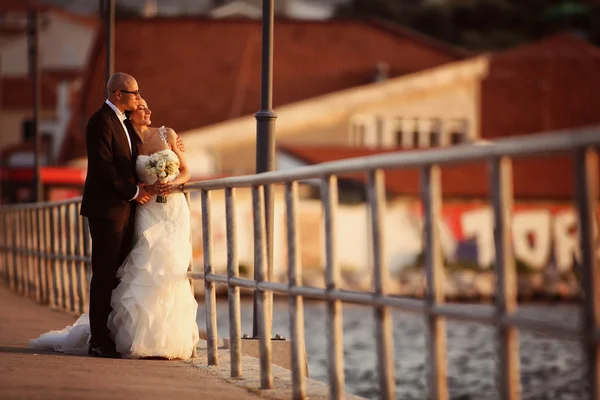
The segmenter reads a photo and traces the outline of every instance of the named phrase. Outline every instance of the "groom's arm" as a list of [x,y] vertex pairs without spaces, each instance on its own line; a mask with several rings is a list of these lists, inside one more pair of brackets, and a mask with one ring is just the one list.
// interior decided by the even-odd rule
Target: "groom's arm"
[[94,171],[94,176],[110,184],[123,199],[128,201],[135,197],[138,192],[138,188],[133,175],[127,176],[120,176],[114,165],[112,145],[112,136],[110,128],[106,120],[101,120],[94,123],[90,122],[87,128],[86,135],[86,143],[88,158],[88,171]]

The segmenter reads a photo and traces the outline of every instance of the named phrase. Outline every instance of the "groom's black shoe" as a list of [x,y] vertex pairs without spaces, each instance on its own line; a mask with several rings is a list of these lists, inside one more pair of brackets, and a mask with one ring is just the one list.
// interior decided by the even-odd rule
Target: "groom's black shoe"
[[93,347],[93,349],[90,345],[88,352],[89,355],[94,357],[113,358],[122,358],[121,354],[116,351],[113,347],[109,346],[103,346]]

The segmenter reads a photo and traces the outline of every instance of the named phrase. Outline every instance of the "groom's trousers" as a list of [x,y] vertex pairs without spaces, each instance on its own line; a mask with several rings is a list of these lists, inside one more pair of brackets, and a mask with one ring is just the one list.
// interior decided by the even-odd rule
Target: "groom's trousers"
[[114,345],[107,323],[111,310],[111,298],[112,292],[118,284],[117,271],[132,248],[132,244],[134,223],[133,218],[133,211],[130,218],[125,221],[117,221],[99,218],[89,218],[89,224],[92,243],[92,275],[90,291],[90,300],[89,311],[91,335],[90,345],[93,347]]

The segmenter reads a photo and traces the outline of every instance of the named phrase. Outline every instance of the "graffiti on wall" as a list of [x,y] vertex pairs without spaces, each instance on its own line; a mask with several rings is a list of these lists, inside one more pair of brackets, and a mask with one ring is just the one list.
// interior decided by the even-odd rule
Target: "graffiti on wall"
[[[555,267],[558,272],[569,272],[580,258],[576,211],[571,206],[532,205],[516,206],[512,221],[512,241],[516,258],[531,268],[540,270],[549,266]],[[475,263],[483,269],[490,267],[494,263],[495,251],[493,232],[493,213],[491,207],[484,205],[455,204],[444,205],[442,210],[443,218],[439,221],[438,228],[445,258],[451,261]],[[422,211],[419,203],[393,203],[386,209],[384,217],[385,231],[384,250],[388,268],[393,274],[414,263],[424,250],[422,230],[423,224]],[[336,224],[336,234],[334,238],[338,260],[344,270],[371,271],[372,253],[370,243],[369,213],[365,205],[339,206]],[[306,200],[298,203],[300,250],[303,267],[321,269],[324,264],[324,235],[320,201]],[[238,205],[236,212],[238,258],[241,263],[249,266],[253,265],[253,235],[251,206],[249,202]],[[212,205],[213,249],[213,262],[218,272],[225,273],[227,245],[224,207],[219,202]],[[281,201],[276,200],[274,214],[274,273],[284,275],[287,268],[287,249],[285,219],[285,210]],[[201,265],[202,250],[200,208],[194,206],[192,222],[196,263]]]
[[[533,269],[540,269],[553,264],[559,272],[570,271],[575,263],[579,261],[580,257],[577,214],[573,208],[568,207],[528,206],[526,207],[516,207],[512,219],[512,240],[515,257]],[[478,265],[485,267],[494,263],[495,251],[493,232],[494,221],[492,208],[488,206],[471,207],[463,206],[448,206],[443,208],[444,222],[449,227],[440,231],[450,233],[455,241],[456,245],[453,253],[446,255],[458,260],[465,259],[471,261],[476,261]]]

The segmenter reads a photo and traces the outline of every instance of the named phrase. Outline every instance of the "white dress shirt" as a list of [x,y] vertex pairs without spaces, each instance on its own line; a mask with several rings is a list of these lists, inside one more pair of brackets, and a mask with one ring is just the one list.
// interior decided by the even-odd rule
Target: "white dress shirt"
[[[107,99],[105,102],[115,113],[120,121],[122,126],[129,145],[130,150],[130,154],[132,154],[132,148],[131,139],[129,135],[128,131],[124,123],[126,119],[126,118],[125,114],[118,109],[114,104]],[[139,192],[139,188],[140,187],[136,186],[136,193],[135,195],[130,201],[135,199],[138,196]]]

